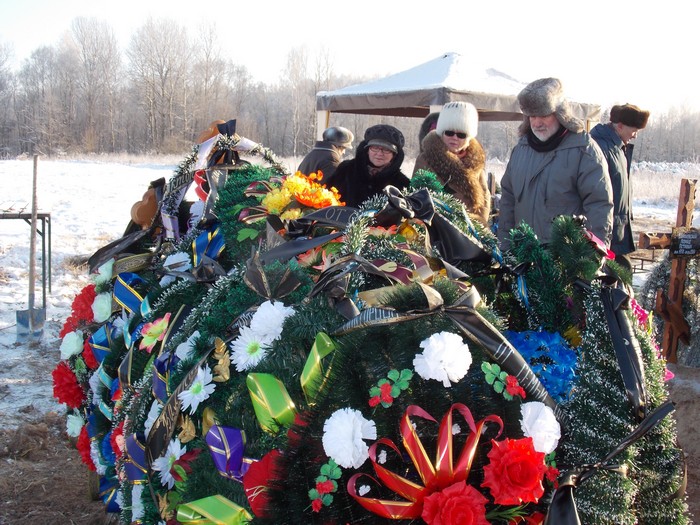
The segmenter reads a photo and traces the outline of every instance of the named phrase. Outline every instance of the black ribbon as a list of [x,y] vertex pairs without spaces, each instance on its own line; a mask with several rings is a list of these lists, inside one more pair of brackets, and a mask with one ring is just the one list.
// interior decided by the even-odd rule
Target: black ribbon
[[640,422],[645,417],[647,398],[644,383],[644,371],[640,346],[631,326],[630,321],[624,310],[628,307],[630,298],[621,288],[604,285],[601,289],[601,298],[610,334],[627,395],[632,407],[636,422]]
[[632,444],[639,440],[675,409],[674,403],[669,400],[662,404],[642,421],[635,430],[622,440],[618,446],[614,449],[601,461],[593,465],[585,465],[569,471],[564,474],[559,486],[555,491],[545,519],[544,525],[581,525],[574,497],[574,491],[582,483],[601,469],[623,471],[618,466],[610,463],[614,458]]
[[430,244],[437,249],[444,259],[451,263],[463,261],[490,262],[492,258],[489,252],[484,249],[480,242],[467,236],[456,226],[437,211],[434,202],[427,189],[420,189],[409,195],[405,195],[397,188],[393,186],[387,186],[384,191],[388,198],[388,204],[374,216],[375,222],[382,227],[397,224],[403,218],[416,218],[426,224]]
[[109,260],[127,251],[143,239],[149,236],[153,233],[153,227],[143,230],[140,229],[124,236],[117,240],[113,241],[99,249],[88,259],[88,263],[89,273],[93,272]]

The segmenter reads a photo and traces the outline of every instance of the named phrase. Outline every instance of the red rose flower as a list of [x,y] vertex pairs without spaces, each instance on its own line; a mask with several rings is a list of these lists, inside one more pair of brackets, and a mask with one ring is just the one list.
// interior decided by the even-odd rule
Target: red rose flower
[[516,440],[510,439],[499,441],[491,440],[492,448],[488,455],[490,462],[484,469],[484,479],[482,486],[489,488],[496,504],[503,505],[517,505],[530,502],[537,502],[544,492],[542,481],[547,468],[544,461],[545,454],[535,451],[531,437]]
[[96,359],[92,350],[92,348],[89,343],[89,339],[85,339],[82,355],[84,361],[86,365],[89,368],[93,370],[98,368],[99,364]]
[[83,463],[87,466],[89,470],[96,471],[96,468],[92,460],[90,453],[90,441],[87,430],[87,426],[83,426],[83,427],[76,443],[76,447],[80,454]]
[[520,516],[513,519],[507,525],[543,525],[546,516],[540,512],[536,512],[530,516]]
[[392,404],[394,399],[391,395],[392,385],[388,382],[384,383],[380,386],[380,401],[388,404]]
[[110,443],[112,450],[118,460],[122,456],[124,451],[120,445],[120,441],[122,446],[124,445],[123,432],[125,422],[121,421],[113,430],[110,436]]
[[175,465],[181,466],[187,475],[191,474],[192,470],[191,462],[195,460],[200,453],[202,449],[194,449],[183,454],[178,460],[176,460],[171,468],[171,473],[173,477],[176,481],[183,481],[182,476],[174,468]]
[[313,512],[319,512],[323,506],[322,500],[320,498],[312,501],[312,508]]
[[514,397],[519,396],[524,400],[526,396],[526,393],[523,388],[519,385],[516,377],[512,375],[508,375],[506,378],[506,390],[510,395]]
[[65,361],[60,361],[52,373],[53,381],[53,395],[60,403],[64,403],[71,408],[78,408],[82,405],[86,398],[85,393],[78,383],[77,378]]
[[553,484],[554,488],[558,488],[558,479],[560,472],[558,469],[551,466],[547,468],[546,475],[547,480],[551,482]]
[[255,516],[263,518],[270,517],[267,511],[268,502],[267,487],[269,482],[279,478],[276,465],[277,461],[281,456],[280,450],[273,449],[263,456],[261,460],[252,463],[249,467],[243,478],[243,486],[251,509]]
[[464,482],[458,482],[439,492],[434,492],[424,499],[421,517],[429,525],[487,525],[485,505],[488,500],[477,490]]
[[72,311],[78,322],[83,321],[88,322],[92,322],[94,318],[92,307],[96,295],[95,284],[90,284],[85,287],[75,298],[72,304]]

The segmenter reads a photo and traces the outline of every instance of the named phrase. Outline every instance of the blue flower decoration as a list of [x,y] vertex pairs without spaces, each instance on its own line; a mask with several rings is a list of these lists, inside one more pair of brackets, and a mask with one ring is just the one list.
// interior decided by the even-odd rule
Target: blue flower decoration
[[556,401],[561,402],[566,400],[576,379],[577,355],[564,338],[558,333],[552,333],[544,331],[527,331],[523,332],[505,331],[504,335],[508,340],[519,352],[540,380],[547,391]]

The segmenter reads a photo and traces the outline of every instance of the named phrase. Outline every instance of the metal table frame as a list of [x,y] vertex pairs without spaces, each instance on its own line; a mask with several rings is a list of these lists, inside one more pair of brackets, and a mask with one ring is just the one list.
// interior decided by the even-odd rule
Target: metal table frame
[[[47,212],[37,212],[37,223],[41,223],[40,229],[37,229],[37,234],[41,237],[42,245],[42,305],[46,309],[47,291],[47,284],[49,294],[51,290],[51,214]],[[0,214],[0,219],[21,219],[31,226],[32,213],[21,211],[16,212],[12,211],[2,211]]]

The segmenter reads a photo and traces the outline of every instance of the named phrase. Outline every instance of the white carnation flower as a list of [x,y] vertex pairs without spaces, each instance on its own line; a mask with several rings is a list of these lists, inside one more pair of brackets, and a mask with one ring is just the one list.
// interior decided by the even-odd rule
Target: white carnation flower
[[147,438],[156,420],[160,414],[162,410],[162,406],[156,398],[152,403],[148,413],[147,418],[144,424],[144,433]]
[[[190,270],[192,266],[190,255],[184,252],[176,252],[166,257],[163,267],[166,271],[172,271],[185,272]],[[176,280],[176,277],[171,275],[164,275],[161,279],[159,283],[161,287],[167,286]]]
[[523,403],[521,406],[521,428],[525,436],[532,438],[534,447],[536,451],[548,454],[555,450],[561,435],[561,428],[552,409],[543,403],[538,401]]
[[413,363],[416,372],[425,379],[434,379],[442,382],[445,387],[450,387],[452,383],[457,383],[467,374],[472,362],[471,352],[460,336],[449,332],[442,332],[432,335],[419,344],[424,350],[422,354],[416,354]]
[[71,356],[76,355],[82,352],[84,344],[83,331],[77,330],[67,334],[64,336],[60,346],[60,353],[61,359],[66,360],[70,358]]
[[270,347],[268,342],[262,341],[258,335],[249,327],[241,327],[239,336],[231,343],[231,359],[240,373],[257,365],[266,355]]
[[186,448],[182,446],[180,440],[177,438],[173,438],[170,442],[164,455],[154,460],[152,466],[152,470],[159,472],[162,485],[167,486],[169,490],[173,488],[175,483],[175,479],[172,474],[171,470],[174,463],[182,457],[186,452]]
[[112,313],[112,293],[100,293],[95,298],[92,305],[94,320],[99,323],[103,323],[109,319]]
[[99,285],[104,284],[111,281],[113,271],[114,259],[112,258],[100,266],[96,271],[91,277],[94,284]]
[[67,434],[71,437],[77,438],[80,434],[85,422],[81,416],[75,413],[67,414],[66,424],[66,428]]
[[202,334],[197,330],[184,342],[178,345],[175,350],[175,355],[181,360],[188,358],[191,351],[194,347],[194,343],[197,338]]
[[213,376],[208,366],[199,367],[195,378],[191,386],[177,395],[182,404],[181,410],[185,412],[189,407],[191,415],[195,413],[200,403],[208,398],[215,390],[216,386],[213,382]]
[[374,421],[365,419],[360,411],[348,408],[344,408],[336,411],[325,421],[322,441],[325,453],[339,465],[346,468],[358,468],[369,458],[369,447],[363,440],[368,439],[374,440],[378,437]]
[[103,463],[100,449],[99,440],[90,440],[90,456],[92,461],[95,466],[97,474],[102,475],[106,474],[106,465]]
[[273,302],[267,301],[259,306],[252,319],[250,325],[251,330],[263,341],[269,344],[281,336],[283,324],[286,318],[294,314],[294,309],[291,307],[287,307],[280,301]]

